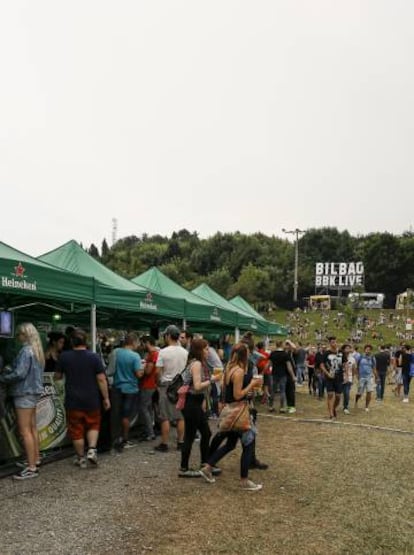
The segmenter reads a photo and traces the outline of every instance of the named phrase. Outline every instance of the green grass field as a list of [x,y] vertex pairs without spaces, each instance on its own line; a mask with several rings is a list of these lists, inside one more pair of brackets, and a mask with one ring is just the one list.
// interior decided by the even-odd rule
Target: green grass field
[[[414,319],[414,310],[397,311],[393,310],[360,310],[350,314],[344,311],[342,316],[338,317],[338,310],[333,310],[326,312],[319,311],[305,312],[292,312],[281,310],[276,310],[269,314],[265,315],[267,318],[288,326],[292,329],[292,339],[297,341],[301,340],[303,344],[317,344],[316,330],[322,330],[322,341],[329,335],[335,335],[340,343],[352,340],[352,335],[359,327],[350,320],[359,316],[366,316],[370,323],[364,328],[360,344],[371,343],[376,350],[381,344],[398,345],[402,339],[410,344],[410,336],[406,339],[405,323],[407,318]],[[382,314],[384,318],[384,323],[380,319]]]

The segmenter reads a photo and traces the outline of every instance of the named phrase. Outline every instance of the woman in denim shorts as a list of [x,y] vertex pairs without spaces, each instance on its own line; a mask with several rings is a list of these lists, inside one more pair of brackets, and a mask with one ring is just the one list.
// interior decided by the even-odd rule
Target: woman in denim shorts
[[6,367],[0,374],[0,382],[10,384],[9,394],[13,397],[19,432],[22,438],[27,459],[27,466],[12,478],[20,480],[37,477],[39,472],[37,468],[40,463],[39,444],[36,422],[36,407],[43,389],[43,375],[45,360],[40,337],[35,327],[30,323],[24,323],[19,326],[17,333],[17,338],[23,345],[11,367]]

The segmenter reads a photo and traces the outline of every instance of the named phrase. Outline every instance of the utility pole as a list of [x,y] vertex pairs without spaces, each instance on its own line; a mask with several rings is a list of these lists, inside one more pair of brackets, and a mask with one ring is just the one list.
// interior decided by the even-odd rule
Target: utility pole
[[287,230],[283,227],[282,232],[288,234],[293,234],[295,237],[295,254],[294,277],[294,285],[293,300],[296,304],[298,300],[298,266],[299,256],[298,245],[299,235],[305,233],[305,230],[300,230],[298,227],[293,230]]
[[116,243],[117,239],[118,223],[118,222],[117,218],[113,218],[112,221],[112,246]]

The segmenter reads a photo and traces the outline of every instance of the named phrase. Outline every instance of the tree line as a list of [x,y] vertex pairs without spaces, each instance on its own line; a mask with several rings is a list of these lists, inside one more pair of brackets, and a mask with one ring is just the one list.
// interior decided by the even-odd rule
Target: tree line
[[[256,306],[263,307],[269,305],[292,309],[293,283],[295,248],[292,242],[284,238],[257,233],[251,234],[218,232],[209,238],[200,238],[197,233],[184,229],[173,233],[170,237],[158,235],[129,236],[119,240],[111,247],[103,240],[100,250],[93,244],[87,249],[90,254],[119,274],[131,279],[155,265],[172,279],[190,290],[204,282],[226,298],[241,295]],[[320,262],[340,262],[363,261],[365,270],[365,290],[369,292],[380,292],[386,295],[386,306],[393,307],[396,295],[414,286],[414,233],[408,232],[398,236],[388,233],[373,233],[363,236],[353,236],[347,231],[340,231],[335,228],[308,229],[298,241],[299,261],[298,271],[300,300],[315,293],[315,263]]]

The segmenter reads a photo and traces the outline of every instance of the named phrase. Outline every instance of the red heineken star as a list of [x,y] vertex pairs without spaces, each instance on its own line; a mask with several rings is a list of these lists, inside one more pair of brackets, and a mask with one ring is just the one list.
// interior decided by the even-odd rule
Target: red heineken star
[[15,270],[15,276],[18,277],[24,277],[25,269],[21,263],[20,261],[19,264],[14,268]]

